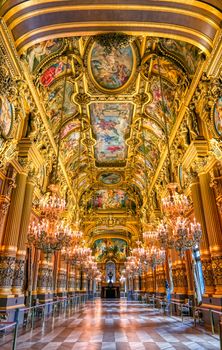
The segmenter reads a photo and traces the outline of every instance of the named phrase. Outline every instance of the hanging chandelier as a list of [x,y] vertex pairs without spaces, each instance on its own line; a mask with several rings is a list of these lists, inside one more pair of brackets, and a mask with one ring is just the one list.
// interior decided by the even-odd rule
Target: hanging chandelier
[[62,222],[58,223],[55,228],[53,221],[52,223],[44,218],[38,222],[34,221],[30,224],[27,238],[28,240],[28,244],[33,246],[37,249],[41,250],[45,255],[48,260],[55,251],[61,250],[64,248],[69,246],[71,239],[72,232],[69,227]]

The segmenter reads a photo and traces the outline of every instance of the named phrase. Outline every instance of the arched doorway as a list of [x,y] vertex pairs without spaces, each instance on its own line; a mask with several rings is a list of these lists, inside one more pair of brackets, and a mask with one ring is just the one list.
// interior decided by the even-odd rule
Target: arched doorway
[[106,281],[108,284],[110,280],[110,276],[112,275],[111,282],[114,283],[116,282],[116,266],[114,262],[112,261],[108,261],[106,264]]

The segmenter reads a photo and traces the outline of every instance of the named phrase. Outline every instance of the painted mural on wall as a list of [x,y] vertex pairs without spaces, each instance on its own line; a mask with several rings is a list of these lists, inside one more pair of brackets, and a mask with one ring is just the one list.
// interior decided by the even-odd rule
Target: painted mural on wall
[[164,92],[164,110],[163,112],[162,103],[162,96],[160,86],[160,82],[158,77],[154,77],[152,80],[150,90],[152,94],[153,98],[151,103],[147,104],[145,111],[149,116],[158,121],[164,126],[165,125],[164,118],[166,117],[167,122],[169,126],[175,121],[175,105],[174,101],[175,93],[175,89],[173,85],[172,85],[168,82],[162,79]]
[[121,175],[117,173],[113,173],[107,172],[109,173],[102,173],[99,178],[100,181],[105,184],[110,185],[116,184],[120,182],[121,180]]
[[109,238],[107,239],[99,239],[95,241],[92,248],[93,252],[93,254],[98,262],[104,261],[105,260],[114,258],[118,261],[122,261],[126,259],[127,249],[127,242],[121,239],[113,238]]
[[129,200],[128,196],[125,192],[125,191],[117,189],[103,189],[95,191],[95,192],[91,200],[89,201],[88,206],[89,208],[100,209],[126,209],[130,208],[134,209],[135,208],[135,204],[130,200]]
[[13,122],[13,112],[14,112],[12,104],[10,103],[6,97],[1,97],[0,95],[0,129],[3,136],[7,137],[9,134],[10,133]]
[[106,90],[117,90],[125,86],[128,81],[133,74],[135,62],[135,55],[132,46],[130,45],[124,48],[113,48],[110,54],[104,53],[104,48],[95,42],[92,47],[89,63],[89,68],[91,72],[93,79],[98,86]]
[[64,40],[59,38],[60,39],[52,39],[36,44],[27,50],[26,57],[25,57],[29,67],[30,71],[33,72],[38,66],[42,61],[50,55],[60,50],[64,44]]
[[93,134],[97,141],[95,147],[95,157],[98,162],[114,162],[123,161],[126,156],[127,151],[127,147],[125,143],[125,139],[128,133],[129,133],[132,116],[133,109],[133,105],[129,103],[94,103],[89,106]]
[[221,136],[222,134],[222,97],[220,97],[216,103],[215,102],[213,113],[213,120],[215,128],[219,136]]
[[[58,84],[49,92],[48,97],[47,104],[46,102],[47,107],[46,112],[52,124],[57,124],[61,117],[61,112],[63,100],[63,81]],[[74,88],[72,83],[68,81],[67,80],[66,84],[65,103],[64,101],[63,114],[65,118],[65,119],[69,119],[70,117],[74,115],[78,112],[78,108],[75,104],[72,99],[72,96],[74,92]]]

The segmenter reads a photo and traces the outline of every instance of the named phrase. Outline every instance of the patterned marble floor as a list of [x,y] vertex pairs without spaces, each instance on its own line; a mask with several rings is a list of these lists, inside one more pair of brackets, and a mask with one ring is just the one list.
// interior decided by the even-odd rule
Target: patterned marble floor
[[[219,349],[219,341],[215,338],[205,333],[193,328],[188,324],[183,324],[175,319],[164,316],[158,312],[136,302],[128,302],[124,300],[116,301],[102,301],[98,299],[94,302],[90,302],[84,307],[68,318],[62,318],[54,319],[53,322],[47,321],[44,329],[36,328],[33,332],[22,335],[18,338],[17,346],[17,350],[26,349],[63,350],[150,350],[164,349],[171,350],[185,350]],[[10,345],[0,346],[0,350],[7,350],[11,349]]]

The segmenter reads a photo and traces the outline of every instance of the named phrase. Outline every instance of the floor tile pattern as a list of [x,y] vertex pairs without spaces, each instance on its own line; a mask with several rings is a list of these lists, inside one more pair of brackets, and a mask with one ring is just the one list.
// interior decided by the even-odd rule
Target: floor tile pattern
[[[160,350],[189,350],[219,349],[219,341],[215,338],[205,333],[193,328],[190,324],[183,324],[173,318],[168,317],[161,314],[156,310],[135,302],[128,302],[125,300],[112,301],[106,300],[102,301],[99,299],[93,302],[88,302],[84,307],[68,317],[64,317],[56,318],[51,321],[47,321],[44,328],[37,328],[30,332],[18,337],[17,350],[27,349],[44,350]],[[8,344],[1,346],[1,350],[8,350],[12,348]]]

